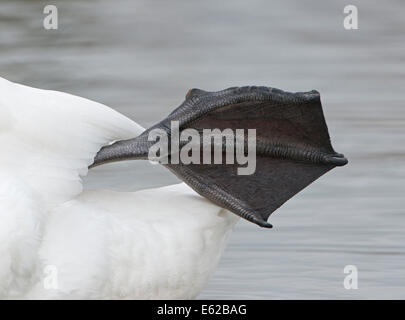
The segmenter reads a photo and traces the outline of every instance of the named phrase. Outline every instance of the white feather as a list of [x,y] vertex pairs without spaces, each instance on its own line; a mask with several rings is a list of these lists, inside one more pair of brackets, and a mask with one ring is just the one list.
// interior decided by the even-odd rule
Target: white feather
[[139,125],[115,111],[101,104],[82,98],[65,93],[47,90],[42,90],[12,83],[0,78],[0,114],[5,120],[0,122],[2,126],[0,130],[0,171],[7,171],[17,175],[36,191],[48,208],[71,199],[82,191],[80,176],[85,175],[96,154],[101,147],[116,139],[127,139],[138,135],[144,130]]
[[[212,204],[198,195],[184,184],[132,193],[121,193],[99,190],[82,193],[81,177],[85,175],[96,154],[101,147],[116,140],[132,138],[140,134],[144,129],[127,118],[104,105],[82,98],[59,92],[36,89],[12,83],[0,78],[0,253],[0,297],[55,298],[193,298],[202,290],[216,266],[230,231],[237,220],[236,216]],[[52,276],[51,287],[47,284]]]

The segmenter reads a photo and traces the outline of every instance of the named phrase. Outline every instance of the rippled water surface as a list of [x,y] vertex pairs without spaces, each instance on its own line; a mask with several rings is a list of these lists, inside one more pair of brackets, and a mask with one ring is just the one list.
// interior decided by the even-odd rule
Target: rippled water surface
[[[110,105],[146,127],[161,119],[182,101],[187,90],[192,87],[214,90],[241,85],[268,85],[292,91],[319,90],[335,149],[350,158],[350,165],[332,171],[317,181],[278,210],[270,220],[276,227],[272,230],[265,230],[243,221],[237,227],[216,273],[200,298],[405,298],[405,201],[404,197],[405,163],[405,7],[404,1],[350,1],[359,7],[359,30],[346,31],[342,26],[344,1],[193,1],[106,0],[70,1],[51,1],[59,7],[59,30],[46,32],[42,27],[44,1],[20,1],[2,0],[0,6],[0,76],[33,86],[70,92]],[[165,169],[143,163],[125,163],[95,169],[86,180],[86,188],[113,188],[121,190],[132,190],[177,182]],[[356,265],[359,271],[359,290],[343,289],[344,265]]]

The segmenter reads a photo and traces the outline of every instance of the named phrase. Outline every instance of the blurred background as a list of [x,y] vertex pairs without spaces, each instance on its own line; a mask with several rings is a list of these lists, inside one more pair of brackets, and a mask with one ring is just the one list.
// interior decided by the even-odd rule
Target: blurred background
[[[194,87],[217,91],[231,86],[248,85],[267,85],[291,91],[305,91],[313,89],[320,91],[326,119],[335,149],[349,157],[349,166],[333,170],[281,207],[269,220],[276,227],[270,231],[244,221],[238,224],[217,271],[200,298],[255,298],[298,299],[405,298],[405,203],[404,190],[405,168],[405,5],[403,1],[352,0],[314,1],[284,0],[222,1],[106,0],[34,1],[2,0],[0,7],[0,77],[39,88],[60,90],[92,99],[110,106],[146,127],[161,119],[182,102],[188,89]],[[85,188],[110,188],[118,190],[134,190],[170,184],[178,180],[163,168],[143,162],[108,165],[94,169],[85,180]],[[359,30],[345,30],[343,26],[343,7],[349,4],[357,5],[359,13]],[[43,29],[43,10],[46,4],[56,5],[59,11],[59,30]],[[355,265],[358,269],[358,290],[346,290],[343,285],[345,265]]]

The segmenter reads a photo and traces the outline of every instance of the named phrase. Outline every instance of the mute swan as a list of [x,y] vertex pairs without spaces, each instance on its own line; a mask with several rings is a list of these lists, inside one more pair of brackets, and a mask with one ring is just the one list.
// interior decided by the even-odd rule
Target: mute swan
[[[16,84],[0,78],[0,294],[0,298],[59,299],[185,299],[197,297],[215,268],[232,229],[240,216],[263,226],[271,226],[265,222],[269,215],[257,202],[265,195],[255,195],[248,191],[259,187],[255,176],[246,192],[254,201],[240,193],[240,189],[224,188],[219,180],[224,179],[215,166],[210,169],[212,174],[204,176],[217,187],[211,193],[203,183],[204,173],[197,170],[197,174],[184,171],[182,167],[168,167],[195,189],[197,193],[184,183],[166,187],[135,192],[92,191],[82,192],[81,178],[87,174],[88,167],[106,162],[141,157],[133,152],[142,140],[144,129],[124,116],[101,104],[65,93],[38,89]],[[284,189],[274,202],[270,213],[289,198],[323,173],[338,165],[343,156],[335,153],[331,148],[322,146],[323,141],[318,144],[324,158],[292,149],[277,149],[280,157],[291,163],[297,160],[306,162],[303,171],[296,167],[293,176],[285,176],[289,183],[297,183],[297,187]],[[171,115],[184,115],[184,109],[191,105],[187,101],[183,106]],[[225,92],[215,97],[227,105],[229,100]],[[202,100],[194,94],[201,92],[193,91],[187,95],[194,102]],[[305,179],[294,179],[303,172]],[[306,120],[323,120],[323,118],[311,118]],[[327,134],[320,138],[330,139]]]

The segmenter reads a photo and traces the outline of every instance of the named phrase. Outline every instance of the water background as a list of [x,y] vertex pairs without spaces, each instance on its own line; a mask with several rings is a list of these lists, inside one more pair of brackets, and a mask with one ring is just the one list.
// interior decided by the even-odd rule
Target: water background
[[[405,89],[405,5],[404,1],[350,0],[359,8],[359,30],[346,31],[343,27],[343,8],[348,2],[339,0],[327,1],[272,0],[204,1],[124,0],[52,1],[59,9],[59,30],[47,31],[42,27],[43,9],[48,1],[24,0],[2,0],[0,6],[0,77],[37,87],[65,91],[104,103],[118,110],[146,127],[161,119],[181,103],[188,89],[194,87],[212,91],[239,85],[267,85],[291,91],[319,90],[334,147],[349,158],[350,165],[333,170],[288,202],[271,217],[275,229],[266,230],[244,221],[238,224],[217,271],[200,298],[285,298],[296,299],[405,298]],[[178,181],[167,170],[144,163],[115,164],[94,169],[85,182],[86,188],[107,188],[129,190],[165,185]],[[345,265],[356,265],[359,271],[359,290],[345,290],[343,286]]]

